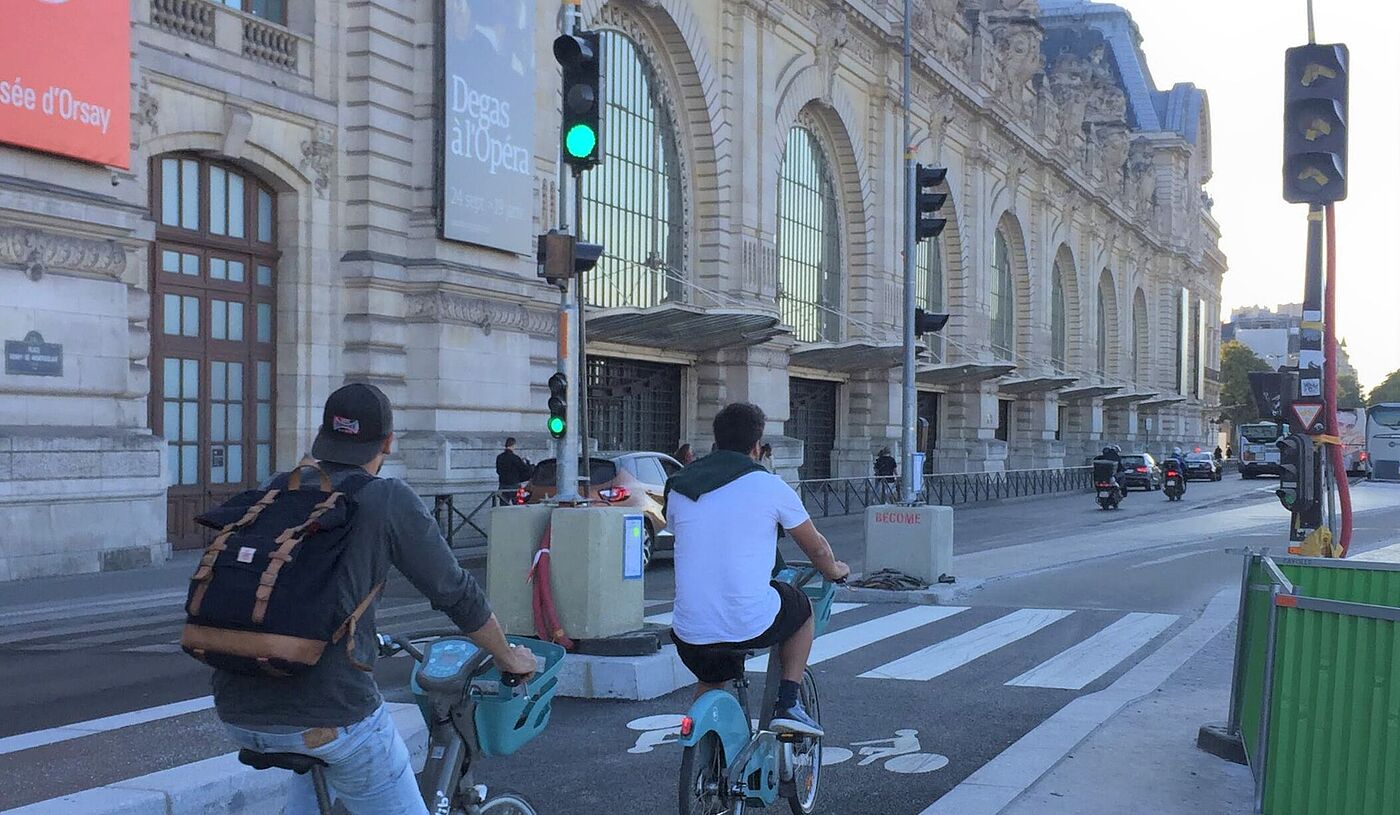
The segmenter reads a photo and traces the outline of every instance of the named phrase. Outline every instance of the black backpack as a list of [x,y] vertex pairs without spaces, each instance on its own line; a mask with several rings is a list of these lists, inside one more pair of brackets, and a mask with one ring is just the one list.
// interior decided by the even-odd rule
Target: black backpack
[[[339,597],[350,576],[345,574],[345,555],[356,506],[352,495],[375,478],[366,473],[351,475],[336,491],[327,472],[307,464],[275,480],[268,489],[247,490],[195,519],[216,532],[192,578],[186,604],[187,620],[181,640],[183,651],[215,668],[240,674],[285,677],[303,673],[318,663],[327,646],[344,640],[353,664],[365,671],[370,668],[353,660],[355,624],[384,585],[378,581],[353,609],[346,609]],[[320,490],[300,490],[303,470],[319,475]]]

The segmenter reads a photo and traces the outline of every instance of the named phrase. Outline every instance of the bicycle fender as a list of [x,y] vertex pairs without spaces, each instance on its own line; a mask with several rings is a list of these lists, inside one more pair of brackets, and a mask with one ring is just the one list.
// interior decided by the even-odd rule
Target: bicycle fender
[[730,693],[720,690],[710,690],[694,702],[687,714],[694,723],[690,736],[681,738],[678,743],[683,747],[694,747],[707,733],[714,732],[720,740],[727,760],[731,760],[742,750],[749,740],[749,726],[737,699]]

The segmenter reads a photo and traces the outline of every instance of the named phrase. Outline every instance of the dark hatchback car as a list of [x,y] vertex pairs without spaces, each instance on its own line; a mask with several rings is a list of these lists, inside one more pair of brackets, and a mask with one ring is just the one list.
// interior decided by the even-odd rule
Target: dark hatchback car
[[1122,454],[1121,459],[1121,470],[1119,476],[1120,483],[1126,488],[1137,488],[1149,491],[1161,489],[1163,477],[1161,467],[1151,455],[1145,453]]
[[1220,481],[1223,477],[1222,465],[1214,458],[1213,454],[1206,452],[1198,452],[1186,455],[1186,469],[1185,476],[1187,480],[1199,480]]

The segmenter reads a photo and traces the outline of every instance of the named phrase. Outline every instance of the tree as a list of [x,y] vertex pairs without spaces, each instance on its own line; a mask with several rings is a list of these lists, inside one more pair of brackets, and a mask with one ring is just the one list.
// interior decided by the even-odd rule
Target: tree
[[1344,409],[1364,406],[1365,402],[1358,379],[1355,374],[1338,374],[1338,387],[1337,408]]
[[1246,345],[1236,340],[1232,340],[1222,345],[1221,362],[1222,389],[1221,393],[1222,417],[1235,425],[1259,420],[1259,414],[1254,401],[1248,374],[1254,371],[1274,371],[1273,367]]
[[1370,391],[1368,405],[1374,405],[1385,402],[1400,402],[1400,369],[1393,371],[1378,385]]

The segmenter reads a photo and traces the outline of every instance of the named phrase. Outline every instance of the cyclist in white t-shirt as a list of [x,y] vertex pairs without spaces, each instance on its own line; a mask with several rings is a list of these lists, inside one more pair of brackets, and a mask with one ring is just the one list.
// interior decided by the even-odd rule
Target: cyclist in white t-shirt
[[676,593],[672,629],[679,656],[700,682],[699,694],[742,676],[744,651],[775,647],[783,671],[772,726],[777,730],[821,737],[822,731],[801,706],[797,695],[814,637],[811,603],[803,592],[789,584],[771,580],[777,555],[777,528],[783,527],[820,572],[832,581],[847,577],[849,566],[835,559],[827,539],[816,529],[795,490],[757,463],[766,416],[755,404],[737,403],[726,406],[714,419],[715,451],[674,475],[667,483],[666,524],[673,533]]

